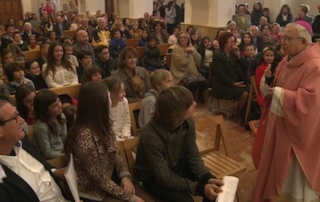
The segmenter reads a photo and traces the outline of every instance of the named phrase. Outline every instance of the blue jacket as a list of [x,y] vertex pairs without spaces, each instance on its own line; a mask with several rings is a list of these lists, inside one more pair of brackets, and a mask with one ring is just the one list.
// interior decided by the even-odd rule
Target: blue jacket
[[110,42],[109,46],[110,54],[112,58],[118,58],[122,50],[126,45],[125,39],[121,38],[117,40],[116,39],[112,39]]

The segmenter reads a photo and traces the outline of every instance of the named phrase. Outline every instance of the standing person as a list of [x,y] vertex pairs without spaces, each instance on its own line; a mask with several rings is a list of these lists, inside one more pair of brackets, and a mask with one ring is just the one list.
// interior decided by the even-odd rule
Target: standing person
[[75,169],[79,177],[78,184],[79,193],[83,198],[83,202],[92,201],[106,201],[110,202],[123,201],[141,202],[148,201],[152,202],[153,200],[149,198],[144,199],[140,198],[142,192],[138,185],[134,185],[131,180],[131,176],[124,164],[118,149],[116,141],[116,137],[111,128],[112,124],[111,118],[109,112],[112,104],[109,91],[107,85],[101,82],[90,82],[83,85],[79,92],[78,103],[77,117],[73,126],[69,132],[65,145],[67,155],[73,154],[74,164]]
[[292,22],[293,20],[293,16],[291,12],[291,10],[289,6],[290,5],[284,4],[281,8],[279,13],[276,19],[276,21],[281,27],[285,27],[287,24]]
[[42,12],[46,11],[49,16],[53,16],[54,14],[54,10],[51,5],[50,2],[50,0],[46,0],[46,4],[43,6],[42,11]]
[[251,24],[257,26],[259,25],[259,21],[261,16],[262,16],[262,4],[258,1],[254,3],[252,12],[251,13]]
[[181,8],[178,4],[177,6],[177,0],[172,0],[174,8],[175,8],[176,14],[175,21],[175,25],[173,26],[178,27],[179,27],[181,19],[180,21],[180,12]]
[[[279,64],[276,70],[274,86],[265,84],[260,88],[265,102],[265,109],[262,115],[258,131],[253,148],[253,159],[256,167],[258,167],[257,183],[254,189],[253,197],[252,201],[273,201],[283,199],[280,201],[319,201],[320,185],[319,181],[320,171],[320,158],[314,158],[314,154],[319,152],[320,132],[320,120],[318,110],[320,106],[320,57],[319,59],[320,51],[318,44],[311,44],[312,29],[309,23],[302,21],[288,24],[283,33],[281,44],[285,53],[288,54]],[[266,75],[271,73],[267,70]]]
[[[315,42],[317,38],[320,38],[320,14],[316,16],[312,24],[313,34],[312,38],[314,42]],[[317,5],[319,13],[320,13],[320,3],[317,4],[319,5]]]
[[313,18],[307,14],[310,9],[309,5],[305,4],[301,4],[298,8],[298,17],[293,21],[304,21],[310,24],[311,26],[313,19]]
[[175,7],[175,3],[174,5],[173,1],[169,1],[169,3],[168,3],[166,8],[165,9],[165,19],[167,23],[167,33],[171,35],[172,35],[174,30],[175,24],[175,22],[177,14]]
[[134,175],[138,181],[142,181],[144,187],[162,201],[173,201],[194,202],[190,194],[204,197],[204,201],[214,201],[218,193],[222,191],[220,187],[224,183],[220,180],[217,180],[204,165],[199,153],[195,140],[196,136],[195,131],[194,121],[192,117],[196,104],[190,91],[184,87],[180,86],[175,86],[163,90],[158,96],[153,119],[142,129],[139,142],[137,149],[137,156],[134,168]]

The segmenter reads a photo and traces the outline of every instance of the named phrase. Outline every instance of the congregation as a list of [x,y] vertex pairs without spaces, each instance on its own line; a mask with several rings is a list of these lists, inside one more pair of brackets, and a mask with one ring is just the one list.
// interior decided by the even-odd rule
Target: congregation
[[[210,172],[203,162],[196,143],[195,123],[192,116],[197,105],[208,103],[207,97],[218,100],[227,100],[237,103],[232,116],[234,122],[243,127],[251,120],[261,118],[253,153],[253,160],[258,171],[258,182],[253,191],[253,201],[289,201],[305,199],[304,201],[319,201],[320,184],[316,179],[320,172],[318,166],[314,172],[308,167],[316,165],[302,154],[304,150],[284,141],[287,156],[279,154],[270,127],[285,134],[293,132],[271,124],[273,116],[286,117],[284,110],[296,109],[294,104],[288,108],[284,108],[284,99],[292,99],[305,95],[312,100],[318,98],[311,82],[307,87],[303,79],[313,81],[319,73],[318,57],[319,47],[314,43],[320,36],[320,16],[308,16],[309,6],[304,3],[292,9],[286,4],[281,7],[276,19],[271,19],[267,8],[257,0],[250,11],[247,4],[236,4],[236,11],[224,28],[218,30],[215,38],[204,36],[193,26],[181,31],[180,24],[184,22],[185,13],[184,4],[178,5],[176,0],[165,2],[161,0],[153,2],[153,13],[141,13],[141,18],[134,20],[128,18],[120,19],[114,14],[108,15],[99,9],[94,15],[88,11],[81,13],[74,2],[70,1],[69,12],[55,11],[48,0],[39,7],[40,17],[31,12],[26,12],[22,28],[11,18],[0,31],[1,72],[0,77],[0,201],[65,201],[73,199],[61,185],[65,168],[55,168],[47,162],[54,159],[73,155],[80,197],[83,202],[108,201],[152,202],[157,201],[170,202],[174,201],[193,202],[193,196],[200,196],[204,202],[215,201],[224,183]],[[119,150],[117,143],[139,137],[139,143],[134,150],[135,160],[134,168],[129,170]],[[295,76],[297,88],[307,88],[295,96],[285,90],[285,83],[291,74]],[[285,69],[293,60],[295,67],[303,66],[307,61],[297,62],[302,55],[311,61],[315,72],[301,70]],[[250,93],[251,85],[256,86],[258,113],[251,104]],[[275,154],[289,159],[283,168],[272,168],[279,159],[273,160]],[[68,92],[58,93],[65,87],[78,89],[76,96]],[[131,114],[129,106],[138,102],[139,111]],[[291,181],[290,176],[298,175],[302,176],[300,181]],[[294,120],[290,122],[292,129],[298,125]],[[279,180],[270,175],[279,176],[280,171],[283,176]],[[306,110],[302,107],[301,114],[306,115]],[[32,140],[28,135],[32,126]],[[310,130],[310,138],[316,130]],[[291,189],[290,183],[298,186]],[[306,76],[300,80],[298,75]],[[265,144],[273,146],[266,149]],[[136,135],[137,125],[140,132]],[[303,191],[296,191],[297,187]],[[304,146],[309,145],[303,141]]]

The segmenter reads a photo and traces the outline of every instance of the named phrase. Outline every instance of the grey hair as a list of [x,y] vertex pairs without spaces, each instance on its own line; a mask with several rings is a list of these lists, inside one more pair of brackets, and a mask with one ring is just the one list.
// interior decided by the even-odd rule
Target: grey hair
[[24,24],[24,28],[25,27],[28,25],[32,27],[31,23],[29,22],[25,22]]
[[303,38],[306,40],[306,44],[308,45],[312,44],[312,36],[306,28],[298,24],[294,23],[290,23],[286,25],[286,28],[292,26],[294,26],[296,29],[298,33],[298,37]]
[[97,19],[97,23],[98,22],[102,20],[105,21],[107,20],[103,17],[98,17]]

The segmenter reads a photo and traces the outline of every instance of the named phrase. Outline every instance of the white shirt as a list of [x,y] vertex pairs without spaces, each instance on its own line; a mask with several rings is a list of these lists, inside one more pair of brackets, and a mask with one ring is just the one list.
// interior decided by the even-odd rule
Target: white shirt
[[123,140],[132,137],[131,134],[131,126],[128,101],[125,97],[124,100],[122,102],[118,102],[117,106],[111,108],[110,111],[110,115],[113,122],[112,127],[112,129],[116,135],[118,141],[119,140]]
[[[64,202],[66,201],[63,196],[59,187],[51,176],[50,174],[40,162],[28,153],[20,146],[14,146],[14,150],[17,156],[12,156],[0,155],[0,162],[5,165],[14,172],[18,175],[25,181],[29,184],[29,185],[34,191],[41,202]],[[20,145],[22,144],[20,141]]]
[[[78,78],[75,67],[72,68],[72,70],[68,70],[64,68],[56,66],[56,72],[54,73],[51,71],[50,70],[47,76],[44,76],[44,79],[48,87],[51,88],[61,87],[71,85],[78,84]],[[45,63],[42,68],[42,72],[44,72],[47,67],[47,63]]]

